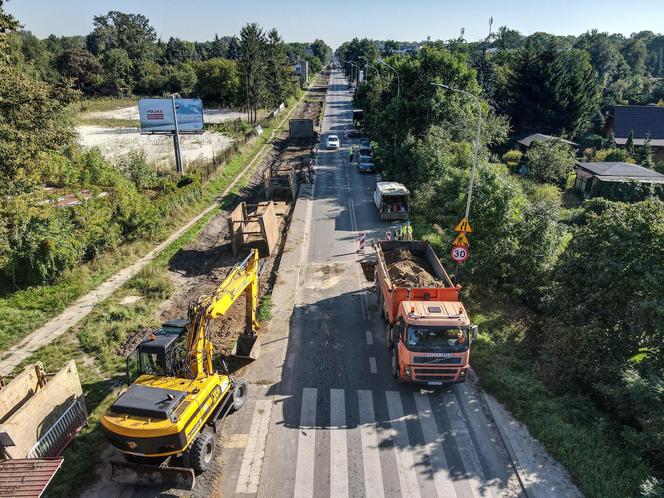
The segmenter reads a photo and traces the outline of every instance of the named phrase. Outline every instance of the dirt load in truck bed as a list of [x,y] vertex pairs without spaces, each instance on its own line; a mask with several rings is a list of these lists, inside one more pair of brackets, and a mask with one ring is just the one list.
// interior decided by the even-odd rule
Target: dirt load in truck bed
[[399,247],[389,251],[384,251],[384,256],[392,284],[399,287],[442,287],[443,283],[433,275],[433,269],[430,264],[424,259],[414,255],[407,248]]

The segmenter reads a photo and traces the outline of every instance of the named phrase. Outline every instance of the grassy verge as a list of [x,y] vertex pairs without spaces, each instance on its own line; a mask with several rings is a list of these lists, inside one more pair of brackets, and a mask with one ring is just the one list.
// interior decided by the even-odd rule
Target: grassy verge
[[[119,270],[136,261],[145,254],[157,243],[167,238],[170,233],[210,205],[257,153],[268,140],[281,118],[264,125],[264,133],[253,141],[246,144],[203,186],[203,194],[198,201],[180,206],[171,216],[164,219],[159,236],[150,240],[143,240],[124,245],[74,269],[64,274],[55,284],[28,288],[15,291],[8,289],[0,293],[0,349],[4,349],[18,341],[62,311],[76,299],[94,288]],[[290,100],[289,107],[295,104],[296,100]]]
[[271,294],[265,294],[261,299],[258,306],[257,313],[257,317],[260,322],[265,322],[269,321],[272,317],[272,298]]
[[[623,498],[637,496],[639,486],[652,472],[623,439],[617,436],[621,431],[612,420],[597,409],[591,400],[571,389],[559,392],[548,388],[537,374],[536,359],[528,353],[525,342],[537,325],[537,317],[524,305],[503,293],[472,283],[463,291],[462,298],[471,315],[471,321],[479,326],[480,335],[471,355],[471,364],[479,376],[482,387],[505,405],[570,473],[584,495],[593,498]],[[418,237],[429,241],[439,254],[447,255],[440,236],[420,224],[415,226]]]
[[126,119],[116,119],[94,118],[78,118],[76,125],[91,125],[112,128],[140,128],[140,122],[136,120]]
[[101,97],[103,98],[81,99],[80,101],[73,103],[70,107],[73,112],[97,112],[113,110],[118,108],[134,106],[137,104],[138,98],[131,98]]

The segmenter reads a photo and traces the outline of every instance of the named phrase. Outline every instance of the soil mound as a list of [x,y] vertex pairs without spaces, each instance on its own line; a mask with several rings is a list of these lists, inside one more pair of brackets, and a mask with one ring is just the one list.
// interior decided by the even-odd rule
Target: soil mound
[[384,253],[385,260],[387,265],[388,271],[393,284],[400,287],[442,287],[443,283],[433,275],[433,269],[429,262],[424,259],[414,255],[407,248],[399,247]]

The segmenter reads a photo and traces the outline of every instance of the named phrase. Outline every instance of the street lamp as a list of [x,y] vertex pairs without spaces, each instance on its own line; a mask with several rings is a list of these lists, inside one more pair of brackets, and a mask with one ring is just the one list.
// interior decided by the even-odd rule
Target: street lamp
[[396,155],[397,134],[398,118],[398,114],[400,106],[400,77],[398,71],[394,67],[390,65],[382,59],[378,59],[377,62],[384,65],[390,69],[395,73],[397,80],[397,109],[395,113],[394,141],[393,150],[393,155]]
[[390,65],[382,59],[378,59],[377,62],[384,65],[390,69],[395,73],[397,80],[397,98],[401,97],[400,96],[400,77],[398,72],[394,67]]
[[473,155],[473,164],[470,177],[468,195],[465,213],[465,218],[469,219],[472,194],[475,173],[477,168],[481,129],[482,112],[480,100],[476,96],[469,92],[451,87],[447,85],[436,83],[431,83],[431,85],[449,90],[450,91],[462,94],[473,99],[477,105],[478,109],[478,117],[477,134],[474,146]]
[[359,73],[360,69],[359,65],[355,62],[354,61],[350,61],[350,64],[357,69],[355,69],[355,78],[351,78],[351,84],[353,81],[357,81],[355,82],[359,83]]

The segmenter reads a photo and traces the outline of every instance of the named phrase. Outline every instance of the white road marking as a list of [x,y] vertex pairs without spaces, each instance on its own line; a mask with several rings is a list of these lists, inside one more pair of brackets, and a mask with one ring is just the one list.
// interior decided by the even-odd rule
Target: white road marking
[[373,341],[372,332],[368,330],[366,332],[366,340],[368,345],[373,345]]
[[377,373],[377,369],[376,360],[374,357],[370,357],[369,359],[370,373],[375,374]]
[[416,498],[420,497],[420,493],[408,435],[400,394],[398,391],[387,391],[386,396],[391,428],[389,432],[393,441],[402,496],[406,498]]
[[452,392],[442,394],[444,408],[448,418],[451,430],[451,435],[455,440],[466,474],[466,479],[474,495],[478,497],[487,495],[483,488],[483,484],[486,480],[467,426],[457,402],[456,398]]
[[331,453],[330,462],[330,496],[337,498],[345,498],[349,496],[348,467],[346,430],[345,409],[345,395],[343,389],[330,389],[330,423],[331,421],[330,434]]
[[442,440],[434,416],[428,396],[418,393],[414,394],[419,419],[424,441],[424,451],[427,455],[437,494],[439,498],[449,498],[456,497],[457,494],[449,475],[449,468],[442,445]]
[[315,447],[317,390],[316,388],[304,388],[303,391],[301,413],[298,442],[294,497],[300,497],[304,498],[313,496]]
[[371,391],[365,390],[359,390],[358,395],[359,409],[360,431],[364,472],[365,495],[375,498],[384,497],[384,492],[378,442],[378,434],[376,429],[372,395]]
[[246,446],[243,457],[236,489],[237,494],[241,493],[256,494],[258,491],[258,487],[264,458],[269,425],[273,406],[271,400],[258,400],[256,403]]

